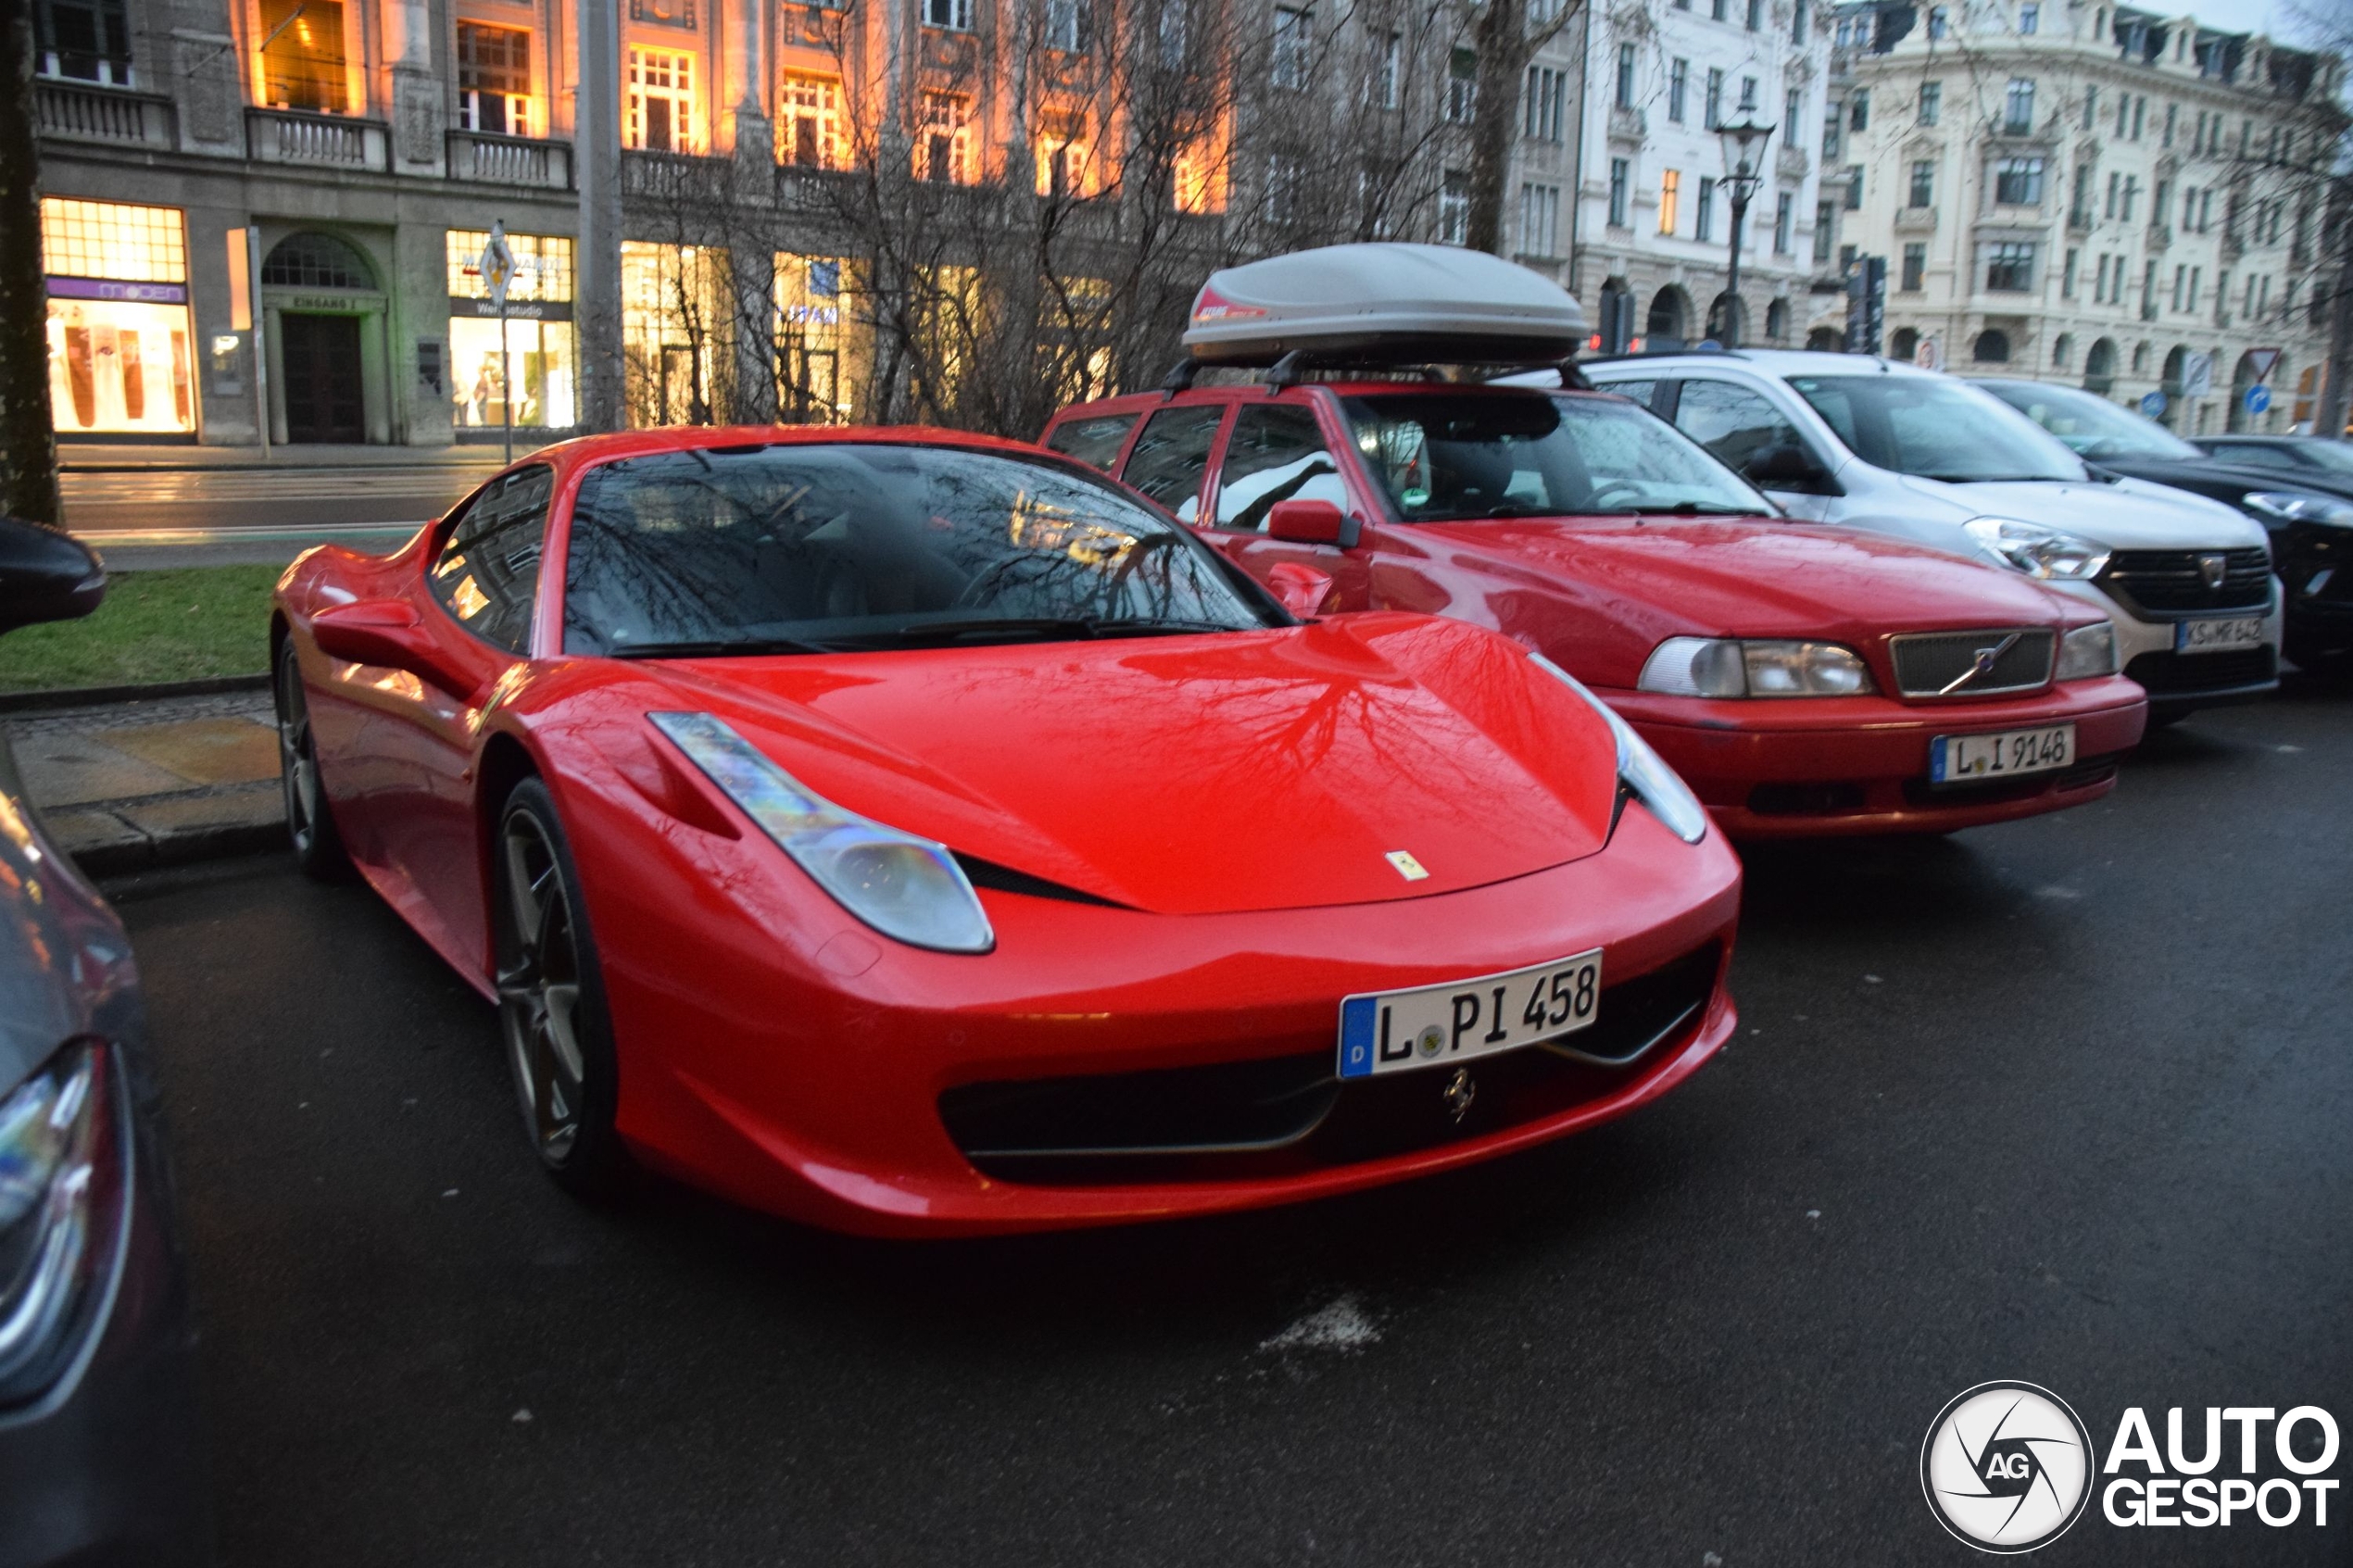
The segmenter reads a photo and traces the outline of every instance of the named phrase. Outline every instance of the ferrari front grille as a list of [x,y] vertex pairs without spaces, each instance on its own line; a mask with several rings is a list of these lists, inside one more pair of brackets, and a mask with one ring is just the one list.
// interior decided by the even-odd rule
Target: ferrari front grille
[[1539,1045],[1477,1060],[1477,1099],[1460,1123],[1443,1106],[1443,1072],[1406,1072],[1340,1083],[1333,1049],[1199,1067],[964,1085],[941,1094],[937,1109],[949,1135],[975,1167],[998,1179],[1043,1185],[1105,1185],[1277,1177],[1388,1157],[1536,1121],[1624,1088],[1634,1075],[1669,1059],[1668,1046],[1691,1036],[1704,1015],[1720,967],[1720,946],[1711,941],[1660,968],[1603,989],[1598,1022],[1553,1047]]
[[1912,698],[1966,698],[2032,690],[2047,684],[2052,675],[2056,633],[2047,628],[1997,628],[1973,631],[1901,634],[1888,640],[1900,694]]

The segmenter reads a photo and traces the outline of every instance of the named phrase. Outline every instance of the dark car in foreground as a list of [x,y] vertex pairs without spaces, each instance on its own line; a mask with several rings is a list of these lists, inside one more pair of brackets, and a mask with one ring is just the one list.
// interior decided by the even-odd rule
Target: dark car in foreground
[[2284,653],[2308,670],[2353,670],[2353,446],[2310,438],[2243,436],[2205,438],[2194,445],[2139,414],[2085,391],[2021,380],[1984,379],[1975,384],[2033,419],[2089,463],[2116,473],[2196,493],[2230,505],[2265,527],[2285,598]]
[[[149,1073],[137,975],[123,926],[76,869],[41,835],[5,746],[0,746],[0,1568],[114,1565],[162,1568],[208,1560],[205,1496],[197,1446],[191,1319]],[[60,533],[0,518],[0,630],[88,613],[104,594],[105,575],[89,551]]]

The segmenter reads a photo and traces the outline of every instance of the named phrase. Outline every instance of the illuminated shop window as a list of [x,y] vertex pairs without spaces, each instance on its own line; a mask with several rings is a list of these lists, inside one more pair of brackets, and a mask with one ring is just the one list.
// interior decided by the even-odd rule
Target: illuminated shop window
[[344,6],[340,0],[260,0],[262,102],[272,107],[338,114],[350,112],[349,83],[345,44]]
[[514,386],[512,422],[518,429],[563,430],[576,426],[576,345],[573,320],[573,242],[569,236],[506,235],[518,268],[508,292],[508,320],[503,356],[499,321],[478,262],[489,236],[484,231],[446,231],[445,250],[449,306],[448,339],[453,423],[459,429],[499,429],[507,422],[509,381]]
[[779,419],[791,423],[839,423],[849,420],[853,403],[846,378],[845,341],[849,327],[844,297],[845,266],[840,258],[778,253],[774,258],[774,289],[777,312],[776,356]]
[[55,428],[62,433],[187,433],[195,431],[193,335],[186,301],[184,233],[179,209],[45,198],[42,209],[51,398]]
[[[569,303],[573,298],[573,240],[567,236],[546,236],[509,233],[506,238],[519,268],[509,288],[510,301],[549,301]],[[486,231],[452,231],[446,232],[447,291],[452,298],[488,300],[491,293],[478,272],[479,258],[489,239]]]
[[456,25],[459,123],[467,131],[527,137],[535,134],[530,68],[530,33],[525,30],[490,26],[460,20]]
[[727,401],[722,375],[732,367],[732,348],[724,334],[733,308],[726,297],[726,253],[720,249],[624,241],[622,246],[623,367],[630,423],[637,427],[713,422]]
[[42,205],[44,270],[56,275],[150,282],[184,282],[186,273],[182,217],[178,208],[94,202],[45,197]]

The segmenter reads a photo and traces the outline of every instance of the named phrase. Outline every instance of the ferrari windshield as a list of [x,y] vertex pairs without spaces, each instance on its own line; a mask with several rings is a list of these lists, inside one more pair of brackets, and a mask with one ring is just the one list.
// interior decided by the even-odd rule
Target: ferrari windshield
[[1788,383],[1857,457],[1880,469],[1949,483],[2083,480],[2086,475],[2079,459],[2024,416],[1979,389],[1943,376],[1874,374],[1845,376],[1792,376]]
[[2134,457],[2171,460],[2206,460],[2204,453],[2155,422],[2093,394],[2072,388],[2021,382],[1986,381],[1976,384],[2032,420],[2079,456],[2092,460]]
[[573,511],[565,583],[565,648],[572,653],[643,657],[736,652],[817,651],[1241,629],[1280,623],[1280,611],[1230,573],[1191,533],[1113,488],[1051,463],[953,447],[887,444],[787,444],[663,452],[601,464],[584,477]]
[[1341,403],[1360,455],[1403,521],[1439,522],[1505,518],[1623,513],[1771,516],[1776,508],[1747,483],[1664,421],[1624,400],[1530,393],[1431,390],[1347,397]]

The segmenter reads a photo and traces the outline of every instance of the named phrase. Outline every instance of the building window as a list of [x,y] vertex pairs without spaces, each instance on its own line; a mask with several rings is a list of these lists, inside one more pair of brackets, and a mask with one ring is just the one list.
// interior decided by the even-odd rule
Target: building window
[[2080,255],[2078,247],[2068,247],[2064,255],[2061,294],[2063,298],[2074,299],[2077,292]]
[[[1304,90],[1308,82],[1312,40],[1312,14],[1309,10],[1277,7],[1274,13],[1270,77],[1273,86],[1290,90]],[[939,0],[926,0],[926,4],[937,4]]]
[[971,133],[967,100],[960,94],[926,91],[922,96],[919,125],[915,149],[915,176],[929,182],[965,184],[974,182],[978,176],[971,157]]
[[2020,35],[2032,35],[2038,32],[2040,6],[2034,0],[2027,0],[2020,8],[2018,29]]
[[1279,225],[1289,223],[1297,212],[1300,193],[1305,178],[1303,162],[1294,155],[1274,152],[1267,157],[1263,208],[1263,215],[1268,222]]
[[1857,89],[1852,94],[1849,106],[1849,126],[1852,131],[1862,132],[1868,128],[1869,118],[1869,93],[1868,89]]
[[626,145],[641,150],[686,153],[694,151],[693,56],[632,47],[628,53],[628,116]]
[[795,423],[839,423],[848,421],[853,403],[843,375],[843,262],[838,258],[777,253],[773,270],[776,314],[776,362],[779,420]]
[[[1176,71],[1184,67],[1189,52],[1189,24],[1185,0],[1163,0],[1157,21],[1158,58],[1163,70]],[[1397,35],[1392,31],[1389,36],[1393,47]],[[1383,107],[1394,107],[1394,104],[1390,102]]]
[[1092,15],[1087,0],[1047,0],[1045,21],[1045,44],[1048,49],[1068,55],[1084,55],[1090,49]]
[[1899,287],[1903,292],[1919,292],[1924,287],[1926,243],[1913,242],[1906,245],[1902,255]]
[[1525,133],[1529,139],[1558,144],[1564,139],[1567,72],[1554,68],[1537,66],[1529,68],[1524,108]]
[[696,0],[630,0],[629,17],[632,21],[652,23],[691,29],[697,26]]
[[1551,258],[1558,254],[1558,217],[1561,193],[1558,185],[1529,183],[1523,185],[1523,207],[1521,221],[1521,248],[1524,254]]
[[1703,175],[1699,182],[1694,216],[1694,236],[1697,241],[1705,243],[1713,241],[1713,225],[1718,181]]
[[834,79],[787,74],[780,85],[777,152],[780,161],[796,167],[827,169],[843,167],[840,135],[840,85]]
[[1934,160],[1917,160],[1912,165],[1907,206],[1916,208],[1925,208],[1933,205],[1933,186],[1935,165]]
[[259,270],[260,282],[267,285],[309,289],[371,290],[376,286],[374,275],[367,261],[348,243],[329,234],[310,232],[296,233],[279,243],[270,253]]
[[1088,174],[1089,142],[1083,117],[1076,114],[1047,115],[1036,142],[1036,190],[1038,196],[1070,198],[1092,194]]
[[1478,56],[1469,48],[1455,48],[1450,54],[1445,108],[1445,118],[1452,123],[1467,124],[1475,119],[1478,89]]
[[1704,109],[1704,127],[1710,130],[1718,128],[1722,122],[1721,116],[1725,74],[1721,69],[1711,69],[1707,71]]
[[2032,129],[2035,88],[2032,81],[2026,79],[2012,79],[2007,83],[2005,95],[2004,131],[2006,134],[2020,135],[2031,133]]
[[716,329],[734,319],[724,285],[726,251],[623,240],[621,248],[623,362],[629,423],[635,426],[714,422],[719,369],[732,358],[732,347]]
[[1679,218],[1680,170],[1668,169],[1662,172],[1658,208],[1658,233],[1671,237],[1677,232]]
[[1673,123],[1685,123],[1687,117],[1689,62],[1686,58],[1678,57],[1671,60],[1668,89],[1667,118]]
[[1947,37],[1950,30],[1949,19],[1949,7],[1939,4],[1929,8],[1928,36],[1932,40],[1942,40]]
[[509,319],[503,352],[497,315],[479,270],[479,258],[489,238],[485,231],[446,231],[445,256],[448,299],[448,390],[458,428],[496,428],[507,422],[510,382],[513,389],[512,423],[534,430],[568,429],[577,424],[574,383],[575,353],[572,319],[573,242],[569,236],[506,235],[518,267],[508,291]]
[[46,332],[53,428],[61,433],[191,434],[195,430],[194,340],[185,283],[185,243],[181,211],[175,208],[45,198],[41,203],[43,269],[47,277]]
[[1728,15],[1728,0],[1712,0],[1711,12],[1712,19],[1719,21],[1727,20]]
[[263,0],[260,8],[262,102],[271,107],[339,114],[350,110],[349,82],[345,48],[344,7],[339,0]]
[[1972,359],[1980,363],[2007,363],[2010,357],[2010,347],[2007,333],[1995,329],[1989,329],[1980,333],[1972,346]]
[[1615,85],[1615,106],[1622,109],[1630,109],[1634,104],[1636,67],[1636,46],[1629,42],[1618,44]]
[[2032,274],[2036,247],[2032,242],[1998,242],[1988,245],[1986,287],[1989,292],[2027,292],[2032,288]]
[[1831,258],[1835,225],[1835,207],[1831,202],[1818,202],[1813,240],[1812,260],[1817,263],[1827,263]]
[[1753,116],[1758,106],[1758,80],[1754,77],[1743,77],[1738,106],[1744,116]]
[[459,121],[463,130],[529,137],[533,132],[530,66],[530,32],[518,29],[486,26],[461,20],[456,23],[456,48],[459,88]]
[[1468,175],[1461,170],[1449,169],[1443,172],[1441,188],[1438,215],[1440,243],[1462,246],[1467,243],[1470,203],[1470,182]]
[[1844,203],[1847,210],[1860,210],[1863,205],[1864,188],[1864,168],[1860,165],[1849,165],[1846,171],[1847,177]]
[[[1389,31],[1376,39],[1373,47],[1373,66],[1370,74],[1370,100],[1382,109],[1394,110],[1401,106],[1402,61],[1402,35],[1394,31]],[[1533,103],[1539,68],[1530,68],[1531,123],[1534,116]]]
[[2072,335],[2062,332],[2054,343],[2053,364],[2055,369],[2065,370],[2069,368],[2072,356]]
[[1761,30],[1763,16],[1763,0],[1748,0],[1745,21],[1746,30],[1754,32]]
[[1778,194],[1774,223],[1773,249],[1778,254],[1791,254],[1793,250],[1794,194],[1784,191]]
[[2045,159],[2038,157],[2004,157],[1995,165],[1994,199],[1997,205],[2039,207],[2043,194]]
[[1809,15],[1807,0],[1794,0],[1791,37],[1792,44],[1802,46],[1807,42]]
[[974,0],[923,0],[923,26],[948,31],[969,31],[974,28]]
[[122,0],[34,0],[36,66],[41,74],[125,87],[132,85],[131,35]]
[[1785,94],[1785,112],[1782,124],[1785,128],[1784,144],[1793,147],[1803,147],[1798,136],[1803,121],[1804,94],[1801,88],[1790,88]]
[[1921,126],[1934,126],[1940,123],[1942,82],[1930,82],[1921,83],[1919,95],[1917,119]]
[[1629,226],[1628,206],[1630,173],[1629,159],[1612,158],[1609,167],[1608,205],[1608,221],[1611,226],[1624,228]]
[[1835,102],[1828,107],[1824,119],[1821,141],[1822,156],[1826,161],[1839,157],[1843,144],[1843,107]]

